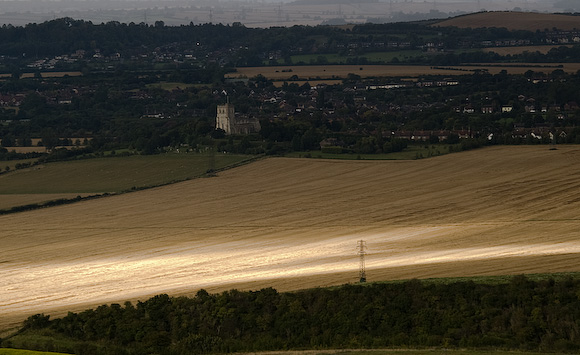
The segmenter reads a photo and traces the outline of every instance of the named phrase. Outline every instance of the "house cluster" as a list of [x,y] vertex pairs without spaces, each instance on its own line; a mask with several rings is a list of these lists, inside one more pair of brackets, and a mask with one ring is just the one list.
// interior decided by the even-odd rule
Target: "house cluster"
[[21,93],[13,94],[8,94],[0,93],[0,106],[5,107],[17,107],[21,104],[25,97],[25,95]]
[[548,104],[539,102],[534,98],[523,95],[518,95],[517,100],[512,101],[508,104],[502,104],[487,97],[477,104],[470,101],[469,97],[462,100],[462,104],[453,106],[453,111],[457,113],[470,114],[474,114],[478,113],[485,114],[492,114],[496,113],[507,114],[515,110],[526,113],[537,114],[556,113],[558,119],[564,119],[568,113],[580,110],[580,105],[574,101],[565,102],[563,103],[555,102]]
[[[239,49],[232,48],[225,50],[219,50],[212,52],[202,52],[201,48],[195,45],[188,48],[182,48],[172,42],[162,47],[158,47],[150,49],[146,47],[141,47],[133,50],[131,54],[125,56],[119,52],[106,53],[97,48],[91,51],[77,50],[72,53],[55,56],[51,58],[40,58],[30,62],[27,67],[33,70],[57,70],[60,68],[64,68],[81,60],[94,63],[111,63],[118,62],[124,59],[137,62],[162,63],[180,63],[197,60],[201,56],[206,60],[210,62],[219,62],[229,57],[230,52],[235,52]],[[108,69],[113,69],[114,67],[108,68],[102,67]]]
[[576,43],[580,43],[580,31],[575,30],[573,31],[550,31],[545,34],[545,42],[551,44],[559,44]]
[[580,106],[577,102],[573,101],[566,102],[562,104],[560,103],[544,104],[537,102],[534,98],[523,95],[519,95],[518,100],[524,104],[523,108],[526,113],[543,113],[554,112],[558,114],[558,119],[564,119],[567,112],[571,112],[580,110]]
[[439,87],[454,86],[459,85],[460,82],[457,80],[449,78],[445,78],[445,79],[433,81],[428,81],[406,82],[402,82],[383,84],[378,84],[374,85],[372,84],[364,86],[367,90],[376,90],[383,89],[387,90],[405,88],[414,87],[412,86],[421,87]]
[[370,48],[382,49],[386,48],[393,49],[406,49],[411,47],[411,42],[407,41],[395,42],[394,40],[389,42],[359,42],[339,43],[335,43],[333,46],[325,45],[325,47],[330,48],[334,48],[340,50],[347,49],[351,50],[358,49],[372,49]]
[[552,142],[556,142],[560,140],[566,139],[569,133],[569,129],[565,128],[559,128],[555,129],[548,127],[521,127],[515,126],[512,134],[512,138],[517,139],[536,141],[543,141],[548,140]]
[[503,40],[485,40],[480,42],[481,47],[499,47],[518,46],[522,46],[531,45],[533,41],[526,39],[517,39],[519,40],[511,39],[505,39]]
[[[419,130],[413,131],[401,130],[399,131],[393,131],[389,133],[382,133],[385,138],[403,139],[413,142],[431,142],[434,140],[441,142],[445,142],[453,135],[460,139],[476,138],[481,133],[469,130]],[[543,141],[554,141],[566,139],[569,133],[565,128],[554,129],[547,127],[534,127],[530,128],[522,127],[515,127],[511,135],[515,139]],[[489,140],[493,139],[494,134],[490,134],[486,137]]]
[[53,57],[54,58],[44,58],[36,60],[28,64],[27,67],[32,69],[39,70],[52,70],[57,68],[61,66],[72,64],[76,62],[81,59],[85,58],[86,52],[83,50],[78,50],[71,54],[65,54]]
[[66,105],[71,104],[74,97],[79,97],[82,93],[80,92],[85,90],[84,89],[78,88],[68,88],[66,89],[61,89],[47,92],[43,92],[43,95],[46,99],[47,103],[51,104]]
[[491,114],[500,112],[501,113],[508,113],[514,110],[514,105],[501,105],[499,108],[492,104],[485,104],[478,107],[472,104],[466,104],[464,105],[454,106],[453,110],[457,113],[472,114],[478,113],[487,114]]
[[[66,105],[72,103],[73,98],[74,98],[95,90],[82,87],[69,87],[71,88],[60,89],[40,92],[36,92],[39,96],[43,98],[47,104],[56,105]],[[18,93],[0,93],[0,107],[17,107],[21,106],[22,102],[26,99],[30,92],[22,92]]]
[[422,130],[412,131],[403,130],[399,131],[395,131],[391,132],[390,137],[397,139],[403,139],[415,142],[424,142],[431,141],[435,136],[437,139],[437,141],[443,142],[447,140],[451,135],[455,135],[461,139],[473,138],[479,134],[479,132],[473,132],[470,130],[434,130],[428,131]]

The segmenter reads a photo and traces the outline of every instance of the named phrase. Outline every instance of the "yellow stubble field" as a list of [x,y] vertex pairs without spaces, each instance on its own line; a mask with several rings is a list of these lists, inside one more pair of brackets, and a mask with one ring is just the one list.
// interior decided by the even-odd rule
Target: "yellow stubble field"
[[303,80],[314,79],[318,81],[322,79],[329,80],[344,79],[350,74],[354,74],[363,78],[376,77],[418,77],[428,75],[441,75],[450,76],[471,74],[476,70],[486,70],[491,74],[497,74],[504,70],[511,74],[523,74],[530,70],[537,72],[549,73],[557,69],[561,69],[569,73],[576,73],[580,68],[580,63],[543,63],[539,65],[530,63],[517,63],[506,65],[483,63],[475,63],[471,65],[464,65],[444,67],[401,65],[354,65],[288,66],[250,67],[237,68],[236,72],[226,74],[226,78],[251,78],[261,75],[272,81],[291,81],[294,75]]
[[441,27],[452,26],[462,28],[471,28],[490,27],[505,28],[509,30],[543,31],[546,30],[550,31],[554,28],[561,30],[574,30],[580,27],[580,17],[572,15],[547,13],[529,12],[503,11],[496,11],[492,12],[482,12],[455,17],[437,23],[433,26]]
[[565,47],[571,48],[573,45],[548,45],[544,46],[524,46],[502,47],[493,47],[483,48],[483,51],[488,52],[493,52],[503,56],[510,55],[516,55],[521,54],[525,52],[533,53],[538,52],[542,54],[546,54],[551,50],[556,48]]
[[156,294],[191,295],[202,288],[215,292],[235,287],[246,290],[272,286],[283,291],[356,282],[358,277],[357,240],[366,240],[367,246],[367,281],[419,278],[580,271],[580,146],[561,146],[555,151],[546,146],[522,146],[518,147],[495,147],[414,161],[347,161],[277,158],[267,159],[219,173],[218,177],[192,180],[163,187],[29,212],[0,216],[0,274],[2,278],[0,297],[0,329],[10,328],[30,315],[41,312],[57,315],[106,303],[145,299]]

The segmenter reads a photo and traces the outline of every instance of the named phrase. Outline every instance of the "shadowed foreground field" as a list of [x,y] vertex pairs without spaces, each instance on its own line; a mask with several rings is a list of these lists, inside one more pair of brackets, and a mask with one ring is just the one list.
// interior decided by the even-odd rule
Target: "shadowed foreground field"
[[24,213],[0,216],[0,272],[4,289],[0,294],[0,328],[6,328],[32,314],[42,312],[55,314],[110,302],[142,299],[161,293],[174,295],[191,294],[201,288],[216,291],[232,288],[255,289],[271,286],[283,291],[356,282],[358,275],[357,240],[364,239],[368,244],[367,277],[368,281],[413,278],[580,271],[580,179],[580,146],[562,146],[550,151],[547,146],[496,147],[414,161],[332,161],[305,159],[271,158],[223,172],[214,178],[193,180],[150,190]]

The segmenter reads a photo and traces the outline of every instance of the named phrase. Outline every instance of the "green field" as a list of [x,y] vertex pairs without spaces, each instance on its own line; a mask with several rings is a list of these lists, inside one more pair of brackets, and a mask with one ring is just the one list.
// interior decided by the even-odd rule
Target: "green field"
[[[132,156],[100,158],[50,163],[10,172],[6,174],[0,175],[0,195],[17,194],[98,193],[114,193],[134,189],[156,186],[197,177],[205,174],[210,166],[210,158],[207,154],[185,153],[168,153],[157,155],[136,155]],[[215,169],[220,169],[252,158],[249,156],[217,153],[215,157]],[[4,166],[4,162],[0,162],[0,166]]]
[[357,58],[355,57],[366,58],[370,62],[381,62],[390,63],[395,58],[402,62],[412,57],[415,57],[424,54],[421,50],[403,50],[399,51],[372,52],[346,56],[337,53],[327,54],[320,54],[298,55],[291,57],[292,63],[298,63],[302,62],[306,64],[317,63],[319,57],[325,57],[328,64],[346,64],[348,58]]
[[403,51],[381,52],[376,52],[361,54],[360,57],[365,57],[371,62],[383,62],[390,63],[396,57],[400,62],[404,62],[410,58],[426,54],[420,50],[401,50]]
[[450,153],[449,152],[449,145],[436,145],[411,145],[401,152],[381,154],[362,154],[352,153],[336,154],[324,153],[320,151],[292,152],[287,154],[288,157],[301,158],[332,159],[355,160],[411,160],[431,157]]
[[0,171],[5,172],[7,167],[11,170],[15,170],[17,164],[26,164],[31,163],[31,164],[37,161],[37,159],[21,159],[17,160],[13,160],[5,161],[0,160]]
[[[57,162],[36,165],[28,168],[15,170],[15,163],[24,161],[0,161],[0,166],[10,166],[10,171],[0,175],[0,195],[3,199],[0,203],[0,210],[7,210],[20,206],[35,204],[45,204],[50,201],[65,199],[69,200],[77,198],[108,193],[118,193],[158,186],[202,176],[206,174],[211,165],[218,170],[253,159],[253,156],[216,153],[213,159],[206,153],[178,153],[172,152],[158,155],[107,156],[98,158]],[[412,145],[402,152],[385,154],[331,154],[318,151],[288,153],[288,157],[357,160],[410,160],[430,157],[449,153],[449,145]]]
[[184,89],[196,86],[197,85],[184,83],[176,82],[160,82],[158,83],[150,84],[146,85],[148,89],[149,88],[157,88],[162,89],[168,91],[170,91],[178,89]]
[[[315,351],[287,351],[289,352],[279,351],[275,352],[276,355],[291,355],[302,354],[319,355],[323,354],[330,355],[338,354],[347,355],[422,355],[439,354],[443,353],[447,354],[470,355],[539,355],[535,352],[494,351],[483,351],[461,350],[437,349],[413,350],[402,349],[400,350],[394,349],[392,350],[384,349],[378,350],[359,350]],[[14,349],[0,349],[0,355],[54,355],[61,354],[63,353],[42,352]],[[264,355],[273,354],[268,352],[263,352]],[[560,353],[549,353],[554,355],[558,355]]]
[[0,355],[55,355],[62,354],[64,353],[46,352],[32,351],[28,350],[14,349],[0,349]]
[[[0,345],[11,349],[0,348],[0,355],[48,355],[69,353],[79,353],[74,350],[77,349],[86,348],[87,343],[83,343],[46,330],[40,330],[36,331],[29,331],[24,334],[19,334],[5,339]],[[23,349],[36,349],[39,351],[21,350]]]
[[[356,355],[430,355],[437,354],[470,355],[537,355],[540,353],[534,352],[505,351],[493,350],[487,351],[465,350],[435,349],[412,350],[404,349],[395,349],[391,350],[387,349],[380,349],[378,350],[359,350],[361,351],[350,350],[331,352],[324,352],[324,354],[333,354]],[[320,353],[313,352],[312,354],[320,355]],[[551,353],[550,354],[556,355],[560,353]]]

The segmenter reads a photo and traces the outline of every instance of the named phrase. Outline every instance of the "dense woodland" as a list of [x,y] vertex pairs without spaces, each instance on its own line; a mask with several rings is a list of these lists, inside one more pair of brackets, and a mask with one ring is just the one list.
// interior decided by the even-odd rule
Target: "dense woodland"
[[551,278],[535,281],[523,276],[516,276],[506,282],[494,284],[467,282],[445,283],[413,280],[395,283],[347,285],[330,289],[313,289],[289,293],[280,293],[271,288],[250,292],[233,290],[213,295],[201,290],[193,297],[173,297],[158,295],[144,302],[106,305],[79,313],[70,313],[65,317],[53,320],[41,314],[30,317],[24,323],[19,335],[4,340],[1,345],[73,352],[77,354],[172,354],[217,353],[290,349],[314,349],[414,347],[510,349],[550,352],[579,352],[580,345],[580,280],[570,277],[555,280]]

